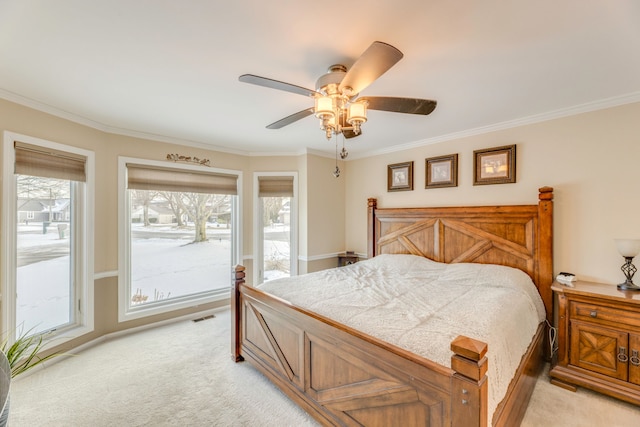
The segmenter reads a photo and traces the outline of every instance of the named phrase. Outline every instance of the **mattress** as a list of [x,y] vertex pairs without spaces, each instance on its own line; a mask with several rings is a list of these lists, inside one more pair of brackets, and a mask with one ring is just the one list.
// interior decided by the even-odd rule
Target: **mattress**
[[535,286],[527,274],[517,269],[496,265],[463,263],[453,264],[439,263],[420,256],[384,254],[349,266],[325,270],[295,277],[277,279],[257,286],[262,290],[296,305],[337,321],[355,329],[443,365],[449,367],[451,357],[450,342],[460,334],[488,343],[488,372],[489,382],[488,405],[489,415],[493,413],[505,394],[509,384],[540,323],[545,319],[544,305]]

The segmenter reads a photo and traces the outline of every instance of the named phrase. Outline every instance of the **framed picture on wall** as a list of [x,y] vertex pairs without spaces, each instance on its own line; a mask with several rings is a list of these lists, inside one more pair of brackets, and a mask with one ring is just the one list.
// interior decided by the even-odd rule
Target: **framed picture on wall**
[[512,183],[516,183],[516,144],[474,151],[474,185]]
[[388,192],[397,191],[406,191],[413,190],[413,161],[407,162],[392,164],[388,165]]
[[425,159],[425,173],[426,177],[425,184],[425,188],[430,188],[453,187],[457,186],[457,174],[458,169],[457,165],[458,161],[458,154],[452,154],[450,155],[435,157]]

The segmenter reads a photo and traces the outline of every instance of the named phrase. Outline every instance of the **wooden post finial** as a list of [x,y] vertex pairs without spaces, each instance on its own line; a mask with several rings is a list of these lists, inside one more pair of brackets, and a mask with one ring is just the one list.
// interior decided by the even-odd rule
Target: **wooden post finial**
[[539,189],[539,199],[540,201],[547,200],[553,200],[553,187],[545,186],[540,188]]
[[451,358],[451,367],[455,372],[452,381],[452,426],[487,427],[488,388],[487,375],[488,364],[486,355],[487,349],[486,343],[463,336],[459,336],[451,342],[451,349],[454,353]]
[[368,198],[367,219],[368,228],[367,235],[367,257],[372,259],[375,255],[375,228],[376,224],[375,217],[375,212],[377,208],[377,198]]

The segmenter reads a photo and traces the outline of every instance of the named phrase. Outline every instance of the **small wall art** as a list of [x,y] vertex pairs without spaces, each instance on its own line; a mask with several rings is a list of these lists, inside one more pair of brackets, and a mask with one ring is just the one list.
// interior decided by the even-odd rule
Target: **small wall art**
[[457,187],[458,183],[457,184],[458,167],[458,154],[452,154],[450,155],[435,157],[425,159],[425,173],[426,177],[425,182],[425,188]]
[[397,191],[408,191],[413,190],[413,161],[407,162],[392,164],[388,165],[388,192]]
[[503,146],[479,150],[474,151],[474,185],[512,183],[516,183],[516,144],[513,145]]

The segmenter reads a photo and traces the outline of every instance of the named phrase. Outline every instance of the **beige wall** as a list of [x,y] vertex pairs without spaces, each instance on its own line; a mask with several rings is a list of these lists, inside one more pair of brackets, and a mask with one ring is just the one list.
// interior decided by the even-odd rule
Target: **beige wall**
[[117,278],[118,260],[118,193],[117,178],[118,156],[136,157],[163,161],[168,153],[182,153],[212,159],[212,166],[243,171],[247,175],[249,165],[245,156],[233,155],[160,142],[115,135],[104,132],[6,101],[0,99],[0,132],[8,131],[94,151],[96,160],[95,201],[95,222],[100,227],[95,227],[94,244],[94,270],[97,275],[107,276],[94,281],[94,297],[95,305],[94,332],[75,340],[70,346],[80,345],[104,334],[217,307],[226,303],[222,302],[203,305],[193,309],[184,310],[121,323],[117,321],[117,306],[118,284]]
[[[344,244],[345,198],[344,188],[345,180],[343,176],[335,178],[333,174],[335,167],[335,159],[311,155],[306,157],[306,175],[307,181],[304,189],[305,193],[304,224],[300,229],[304,236],[301,240],[301,246],[300,254],[305,261],[300,262],[300,274],[337,266],[336,254],[345,250]],[[341,169],[345,169],[344,162],[337,163]]]
[[[298,250],[299,254],[298,269],[300,274],[336,266],[337,262],[335,254],[344,250],[344,179],[336,179],[332,174],[335,167],[335,160],[311,154],[295,156],[260,156],[246,158],[250,175],[244,179],[244,195],[251,195],[244,198],[243,238],[244,254],[251,254],[253,246],[254,209],[253,202],[253,172],[281,172],[298,171],[298,209],[299,223]],[[253,259],[247,258],[243,261],[247,269],[247,283],[253,283]],[[340,161],[340,168],[345,167]]]
[[246,268],[246,283],[253,283],[253,250],[254,208],[253,185],[254,185],[253,176],[254,172],[298,172],[298,183],[299,189],[301,189],[300,178],[305,172],[299,165],[303,164],[300,159],[306,156],[258,156],[256,157],[246,157],[245,161],[250,172],[244,178],[244,196],[242,209],[243,211],[243,232],[242,236],[243,244],[243,252],[246,257],[241,261]]
[[[225,301],[123,323],[118,322],[117,309],[118,283],[117,277],[118,259],[118,186],[117,178],[118,157],[122,156],[164,161],[168,153],[186,154],[210,159],[213,167],[243,171],[242,226],[243,263],[247,266],[248,280],[251,284],[253,245],[253,172],[268,171],[297,171],[299,176],[301,241],[300,253],[305,256],[314,256],[343,251],[344,207],[343,181],[337,181],[331,174],[334,168],[329,159],[311,155],[267,157],[250,157],[206,150],[192,147],[113,134],[82,125],[4,100],[0,100],[0,132],[8,131],[94,151],[96,160],[95,223],[101,225],[95,229],[95,254],[94,269],[99,278],[94,281],[95,297],[95,331],[72,342],[70,346],[76,346],[108,333],[226,305]],[[314,226],[313,238],[322,237],[323,232],[331,231],[327,244],[321,244],[317,250],[308,243],[307,223]],[[302,261],[301,271],[324,268],[323,262],[333,266],[336,258],[329,260],[320,260],[310,267]],[[307,174],[319,174],[322,169],[327,178],[308,180]],[[328,212],[325,203],[333,209]],[[306,185],[311,185],[312,189],[308,191]],[[224,146],[224,140],[217,145]]]
[[[406,206],[465,205],[537,203],[537,188],[546,185],[555,187],[555,271],[571,271],[583,278],[614,283],[621,280],[620,266],[622,261],[613,244],[613,237],[640,237],[640,201],[637,189],[640,173],[636,165],[640,156],[640,103],[628,105],[421,147],[409,150],[340,163],[343,173],[339,180],[333,177],[334,159],[313,155],[266,157],[248,157],[107,133],[0,99],[0,131],[8,131],[92,150],[96,153],[96,223],[102,224],[95,233],[95,273],[108,273],[95,283],[96,309],[96,332],[73,343],[80,344],[103,334],[214,307],[214,304],[122,324],[117,321],[117,278],[114,274],[118,267],[117,157],[124,156],[161,160],[169,153],[187,154],[211,159],[213,166],[243,171],[243,257],[251,283],[253,244],[253,171],[299,171],[299,230],[300,273],[336,266],[333,255],[346,249],[366,254],[366,198],[377,197],[381,207]],[[517,143],[517,184],[472,186],[473,150]],[[459,186],[455,188],[424,189],[424,158],[459,152]],[[414,160],[414,191],[391,193],[386,192],[387,164]]]
[[[581,278],[612,283],[622,282],[623,276],[619,269],[624,261],[614,247],[613,239],[619,237],[640,237],[640,195],[638,191],[640,179],[640,103],[627,105],[445,142],[404,151],[351,161],[346,165],[346,246],[360,253],[366,253],[366,205],[368,197],[377,197],[379,207],[512,204],[537,204],[537,188],[547,185],[555,188],[554,247],[554,271],[571,271]],[[517,143],[517,184],[473,186],[473,150]],[[454,153],[459,153],[459,186],[454,188],[425,189],[425,158]],[[414,160],[414,191],[387,193],[386,188],[387,164]]]

